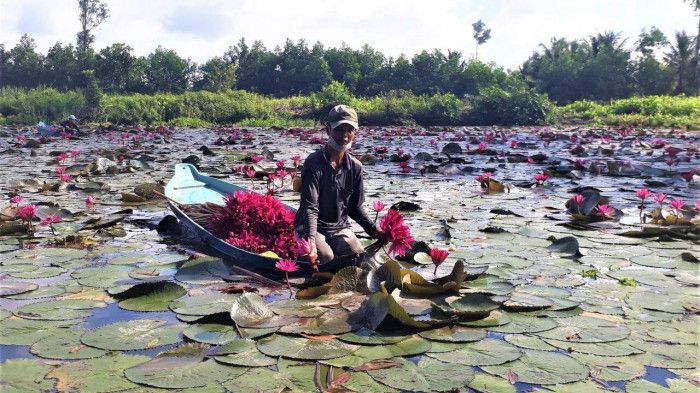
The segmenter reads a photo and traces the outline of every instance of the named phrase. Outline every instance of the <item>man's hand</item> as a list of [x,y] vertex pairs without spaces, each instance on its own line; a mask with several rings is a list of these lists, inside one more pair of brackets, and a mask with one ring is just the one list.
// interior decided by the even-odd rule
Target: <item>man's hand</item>
[[311,240],[313,241],[310,241],[310,251],[308,255],[309,260],[314,270],[318,271],[318,262],[317,264],[318,256],[315,240]]

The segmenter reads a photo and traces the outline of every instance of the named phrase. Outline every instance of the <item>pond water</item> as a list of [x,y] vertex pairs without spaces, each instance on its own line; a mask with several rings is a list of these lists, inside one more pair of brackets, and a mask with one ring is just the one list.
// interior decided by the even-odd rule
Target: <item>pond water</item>
[[[157,391],[178,388],[189,392],[313,390],[317,364],[322,384],[359,391],[565,391],[694,391],[700,384],[699,364],[700,248],[698,240],[700,185],[700,135],[690,132],[597,128],[431,128],[382,127],[361,129],[352,153],[364,163],[365,205],[373,219],[372,202],[380,200],[388,206],[409,201],[419,209],[400,209],[415,239],[450,252],[435,276],[430,258],[401,259],[399,264],[427,280],[450,275],[457,264],[468,274],[450,290],[438,292],[432,283],[431,296],[411,296],[409,284],[422,283],[402,270],[403,280],[389,297],[407,313],[404,320],[391,310],[374,333],[350,334],[360,328],[351,317],[369,295],[346,292],[290,301],[286,285],[273,288],[233,272],[220,260],[175,238],[159,234],[155,227],[170,212],[163,199],[149,199],[171,178],[176,162],[196,163],[201,172],[264,193],[268,188],[263,172],[273,172],[279,160],[287,172],[297,171],[291,156],[305,157],[320,146],[325,134],[316,129],[201,129],[97,131],[81,138],[34,141],[33,130],[0,129],[6,148],[0,153],[3,221],[14,216],[17,206],[9,197],[22,195],[21,205],[37,204],[39,219],[57,215],[62,219],[50,227],[33,221],[34,234],[13,232],[9,222],[0,221],[0,379],[18,391]],[[275,196],[296,208],[299,198],[288,177],[274,182]],[[244,173],[259,153],[258,176],[251,180]],[[109,375],[108,386],[101,386],[83,375]],[[600,205],[612,206],[611,219],[602,218]],[[578,193],[586,197],[579,207],[568,200]],[[244,285],[259,295],[236,293]],[[84,203],[89,194],[97,201],[93,207]],[[229,316],[233,303],[243,312]],[[642,202],[639,189],[652,191]],[[387,335],[402,335],[393,342]]]

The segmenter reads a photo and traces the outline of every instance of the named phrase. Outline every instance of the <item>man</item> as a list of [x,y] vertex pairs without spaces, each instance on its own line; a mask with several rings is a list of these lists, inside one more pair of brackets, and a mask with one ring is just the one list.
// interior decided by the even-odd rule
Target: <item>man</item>
[[77,122],[77,117],[71,114],[68,119],[63,121],[60,125],[63,127],[65,131],[68,131],[74,134],[79,133],[80,131]]
[[309,256],[310,262],[315,265],[318,261],[322,265],[342,256],[351,256],[363,253],[364,249],[350,227],[349,217],[356,221],[372,238],[384,238],[383,230],[376,227],[363,208],[364,194],[362,164],[348,153],[358,132],[358,118],[355,110],[345,105],[337,105],[330,110],[326,130],[329,139],[325,146],[309,155],[304,163],[301,176],[301,191],[300,206],[295,218],[295,226],[298,236],[309,241],[311,248]]

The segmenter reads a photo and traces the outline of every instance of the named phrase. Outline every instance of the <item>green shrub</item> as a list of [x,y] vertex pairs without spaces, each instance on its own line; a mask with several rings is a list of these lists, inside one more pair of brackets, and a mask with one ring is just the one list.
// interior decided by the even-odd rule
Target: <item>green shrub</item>
[[204,120],[198,118],[186,117],[179,117],[168,121],[168,125],[185,127],[200,128],[210,127],[212,124]]

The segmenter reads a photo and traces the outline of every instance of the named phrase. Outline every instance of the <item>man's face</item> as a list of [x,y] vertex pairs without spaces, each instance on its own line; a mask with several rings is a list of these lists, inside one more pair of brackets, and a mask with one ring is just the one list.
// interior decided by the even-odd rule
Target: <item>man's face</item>
[[339,125],[331,131],[330,135],[334,140],[337,143],[341,145],[346,145],[354,141],[357,134],[357,131],[352,125],[343,123]]

